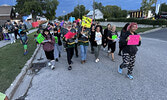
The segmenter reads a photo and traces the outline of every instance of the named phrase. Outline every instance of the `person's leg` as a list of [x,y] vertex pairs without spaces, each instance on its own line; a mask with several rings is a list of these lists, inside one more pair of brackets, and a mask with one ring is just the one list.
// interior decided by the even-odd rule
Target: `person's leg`
[[54,46],[54,58],[57,62],[58,60],[58,45],[56,43]]
[[16,42],[14,33],[12,33],[12,37],[14,44]]
[[94,48],[91,42],[91,51],[92,55],[94,52]]
[[97,58],[99,58],[100,48],[101,50],[101,45],[98,46]]
[[130,55],[130,62],[128,68],[128,73],[126,74],[131,75],[132,75],[132,73],[135,61],[136,56],[134,55],[135,56]]
[[69,65],[68,70],[71,70],[72,69],[71,64],[72,64],[71,57],[72,59],[71,51],[72,53],[71,49],[72,50],[71,48],[67,48],[66,50],[67,54],[67,58],[68,64]]
[[17,31],[15,30],[14,34],[15,36],[15,40],[17,40]]
[[59,57],[61,57],[62,47],[62,45],[58,45],[58,47]]
[[70,56],[71,59],[71,61],[74,55],[74,48],[70,48],[71,50],[70,49],[71,54],[71,58]]
[[114,43],[111,45],[111,49],[112,61],[114,61],[114,54],[116,46],[116,43]]
[[130,55],[127,53],[123,53],[122,56],[122,60],[123,60],[122,64],[118,67],[118,71],[121,75],[122,71],[123,68],[128,68],[128,67],[130,63],[129,64],[130,60]]
[[13,43],[12,34],[8,34],[10,39],[11,45]]
[[96,61],[98,57],[98,56],[97,52],[98,54],[98,47],[94,47],[96,46],[92,47],[94,48],[94,53]]
[[55,65],[54,54],[54,50],[53,50],[49,52],[49,54],[51,61],[51,68],[52,70],[55,69]]
[[87,54],[87,50],[88,46],[84,46],[84,62],[86,62]]
[[82,45],[80,45],[80,49],[81,57],[81,63],[83,63],[84,59],[84,46]]

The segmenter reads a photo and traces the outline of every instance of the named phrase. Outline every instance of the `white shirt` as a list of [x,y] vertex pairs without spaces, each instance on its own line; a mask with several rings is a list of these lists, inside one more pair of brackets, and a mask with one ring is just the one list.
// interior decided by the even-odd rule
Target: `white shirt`
[[102,43],[102,36],[101,32],[95,32],[95,38],[97,45],[101,45]]

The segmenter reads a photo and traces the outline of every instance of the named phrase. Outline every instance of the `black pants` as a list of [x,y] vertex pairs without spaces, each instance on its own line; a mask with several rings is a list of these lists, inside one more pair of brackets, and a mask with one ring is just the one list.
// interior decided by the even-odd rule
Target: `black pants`
[[123,51],[123,46],[119,43],[119,54],[121,54],[122,49]]
[[75,53],[77,57],[78,55],[78,43],[75,43]]
[[71,65],[72,61],[71,61],[74,54],[74,47],[72,48],[66,48],[67,54],[67,60],[69,65]]
[[50,51],[45,51],[45,54],[48,60],[54,60],[54,50]]
[[116,41],[115,43],[109,44],[108,45],[108,50],[112,49],[111,50],[111,53],[114,53],[116,48]]
[[123,68],[128,68],[128,74],[132,74],[133,69],[135,61],[136,56],[135,55],[131,55],[128,53],[123,53],[122,58],[123,58],[123,62],[120,66],[121,70]]
[[20,36],[18,32],[18,30],[16,30],[14,32],[16,41],[17,39],[17,35],[19,35]]

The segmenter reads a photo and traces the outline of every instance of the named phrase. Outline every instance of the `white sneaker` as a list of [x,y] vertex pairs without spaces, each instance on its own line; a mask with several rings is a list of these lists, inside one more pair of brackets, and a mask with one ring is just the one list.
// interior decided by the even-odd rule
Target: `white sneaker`
[[15,39],[14,42],[15,43],[16,43]]
[[98,57],[95,61],[96,63],[100,61],[99,60]]
[[51,67],[52,70],[56,68],[55,67],[53,64]]
[[97,61],[99,62],[100,61],[98,57]]
[[48,64],[48,66],[51,66],[52,65],[49,61]]

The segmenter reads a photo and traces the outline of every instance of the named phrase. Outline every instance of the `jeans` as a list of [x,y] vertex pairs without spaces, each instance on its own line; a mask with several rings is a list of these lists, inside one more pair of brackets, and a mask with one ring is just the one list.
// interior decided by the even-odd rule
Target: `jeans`
[[101,50],[101,45],[98,45],[96,48],[94,45],[93,49],[94,47],[95,55],[96,60],[99,56],[100,48]]
[[15,37],[14,33],[9,33],[11,34],[8,34],[12,44],[13,43],[15,42]]
[[60,46],[57,44],[55,44],[54,47],[54,57],[55,59],[59,57],[59,54],[61,54],[62,48],[62,46]]
[[80,45],[81,57],[82,62],[84,60],[86,60],[87,54],[87,50],[88,46]]

